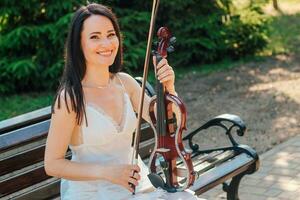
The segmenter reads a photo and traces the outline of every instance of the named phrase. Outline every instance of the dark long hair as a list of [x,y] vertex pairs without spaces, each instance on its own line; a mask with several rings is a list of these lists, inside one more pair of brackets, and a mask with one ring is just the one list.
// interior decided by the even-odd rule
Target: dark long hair
[[84,21],[89,17],[93,15],[101,15],[106,17],[111,20],[117,36],[119,40],[119,48],[115,59],[113,64],[109,68],[110,73],[116,73],[121,71],[123,59],[122,45],[122,41],[121,37],[120,30],[117,19],[113,12],[107,7],[100,4],[93,3],[86,6],[80,7],[75,13],[73,17],[69,28],[68,35],[65,46],[65,63],[64,70],[57,93],[56,94],[54,103],[52,105],[52,113],[54,113],[54,108],[56,99],[58,102],[58,108],[60,108],[61,99],[59,98],[63,97],[65,101],[68,112],[70,112],[68,102],[71,102],[71,109],[76,112],[76,119],[78,124],[81,124],[83,119],[83,115],[87,116],[86,115],[84,103],[83,89],[82,88],[81,82],[85,75],[86,71],[86,67],[85,58],[82,50],[81,43],[81,34],[83,26]]

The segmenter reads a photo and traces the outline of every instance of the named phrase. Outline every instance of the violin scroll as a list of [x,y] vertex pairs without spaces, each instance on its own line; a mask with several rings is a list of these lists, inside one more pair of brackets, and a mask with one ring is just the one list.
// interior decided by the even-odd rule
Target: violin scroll
[[157,50],[152,51],[152,54],[158,58],[159,59],[158,62],[162,59],[160,58],[166,58],[168,53],[174,52],[175,50],[174,45],[176,41],[176,38],[172,36],[172,35],[168,28],[166,27],[162,27],[158,29],[157,36],[159,40],[159,41],[155,43],[156,48]]

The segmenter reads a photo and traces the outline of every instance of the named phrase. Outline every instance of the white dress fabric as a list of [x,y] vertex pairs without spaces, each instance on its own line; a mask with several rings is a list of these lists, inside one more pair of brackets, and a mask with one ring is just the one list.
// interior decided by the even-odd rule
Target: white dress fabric
[[[88,123],[88,127],[84,123],[81,127],[83,143],[77,146],[69,146],[72,152],[72,162],[89,163],[97,163],[106,165],[127,164],[131,163],[132,150],[131,145],[133,131],[134,132],[137,120],[131,104],[129,96],[124,91],[124,101],[122,120],[120,125],[119,125],[99,107],[95,105],[87,103],[86,106],[86,114]],[[141,169],[141,179],[136,189],[136,195],[132,195],[128,190],[120,186],[107,181],[100,180],[94,181],[74,181],[63,179],[61,179],[61,200],[125,200],[129,199],[154,200],[185,200],[200,199],[188,192],[168,193],[160,189],[155,189],[153,192],[143,193],[143,191],[153,187],[147,177],[148,169],[141,159],[140,157],[138,163]]]

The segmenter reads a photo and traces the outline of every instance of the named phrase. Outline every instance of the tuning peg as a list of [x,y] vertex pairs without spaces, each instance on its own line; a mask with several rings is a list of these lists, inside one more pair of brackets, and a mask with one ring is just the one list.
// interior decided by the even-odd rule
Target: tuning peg
[[156,50],[152,50],[151,52],[152,56],[156,56],[158,52]]
[[173,44],[176,42],[176,37],[171,37],[170,39],[170,43]]
[[176,50],[175,49],[172,45],[171,45],[167,48],[167,52],[170,53]]

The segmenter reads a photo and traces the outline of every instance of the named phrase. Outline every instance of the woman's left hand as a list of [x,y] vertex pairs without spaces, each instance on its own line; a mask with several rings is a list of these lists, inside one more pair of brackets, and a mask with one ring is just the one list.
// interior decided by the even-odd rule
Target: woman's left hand
[[175,74],[172,67],[168,64],[168,61],[164,58],[156,65],[156,60],[154,56],[153,59],[154,66],[156,66],[157,72],[157,76],[159,81],[163,84],[167,91],[172,94],[175,94],[175,85],[174,87],[175,79]]

